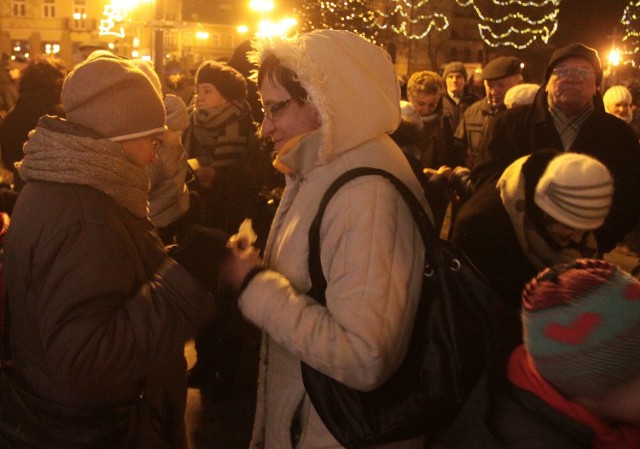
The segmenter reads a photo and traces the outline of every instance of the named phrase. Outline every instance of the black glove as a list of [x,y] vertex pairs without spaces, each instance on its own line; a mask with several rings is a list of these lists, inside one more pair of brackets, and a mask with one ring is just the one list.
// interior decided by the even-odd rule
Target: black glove
[[214,294],[218,292],[219,283],[220,265],[230,253],[230,249],[226,246],[229,236],[224,232],[218,229],[205,227],[198,225],[189,225],[181,233],[176,236],[176,244],[167,248],[169,256],[181,265],[207,289]]

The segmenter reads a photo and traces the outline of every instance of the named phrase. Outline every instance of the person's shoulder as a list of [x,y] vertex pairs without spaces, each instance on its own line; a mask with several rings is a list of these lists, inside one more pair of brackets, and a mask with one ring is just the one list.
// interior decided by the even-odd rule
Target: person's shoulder
[[465,104],[470,105],[480,100],[481,98],[472,92],[467,88],[465,88],[460,102]]
[[513,107],[509,109],[505,109],[499,112],[495,116],[495,121],[499,123],[504,122],[508,123],[513,122],[519,122],[523,121],[528,117],[530,109],[531,109],[530,105],[519,105]]
[[487,102],[485,98],[481,98],[474,102],[469,105],[465,112],[465,115],[469,114],[476,113],[484,108]]
[[638,140],[635,132],[632,126],[621,119],[611,114],[604,112],[596,112],[588,119],[585,125],[591,132],[606,131],[607,141],[610,145],[614,146],[624,142],[635,143],[634,148],[638,147]]
[[89,186],[75,184],[39,181],[29,181],[20,193],[19,202],[26,203],[35,210],[39,210],[56,217],[60,220],[64,219],[72,221],[78,219],[88,221],[94,221],[99,217],[104,217],[104,210],[115,206],[115,201],[107,194]]

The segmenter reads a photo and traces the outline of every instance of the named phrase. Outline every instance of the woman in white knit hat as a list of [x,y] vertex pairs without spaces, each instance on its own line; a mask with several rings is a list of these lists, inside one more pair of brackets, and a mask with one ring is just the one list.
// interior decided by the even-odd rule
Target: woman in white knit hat
[[633,98],[631,93],[628,88],[622,85],[614,85],[607,89],[607,90],[603,96],[603,101],[606,112],[619,118],[631,126],[638,137],[640,137],[640,130],[637,122],[634,118],[633,103]]
[[569,262],[578,258],[599,256],[593,231],[602,225],[611,207],[613,191],[613,180],[605,165],[585,154],[543,151],[518,159],[507,168],[496,185],[487,185],[476,192],[461,208],[454,224],[452,239],[467,255],[514,312],[514,317],[518,325],[522,288],[540,269],[557,264]]
[[[144,167],[156,160],[157,139],[165,130],[165,109],[158,91],[142,71],[115,55],[101,53],[76,66],[66,78],[62,90],[62,100],[67,119],[44,115],[24,146],[24,158],[17,168],[26,183],[13,212],[11,226],[4,248],[5,274],[10,317],[11,375],[0,375],[0,447],[139,448],[185,449],[184,415],[186,400],[186,364],[183,351],[184,342],[202,322],[214,313],[214,299],[205,287],[218,283],[190,273],[168,257],[148,216],[148,178]],[[207,243],[218,242],[217,250],[208,244],[208,277],[216,277],[216,256],[225,254],[226,236],[213,234]]]

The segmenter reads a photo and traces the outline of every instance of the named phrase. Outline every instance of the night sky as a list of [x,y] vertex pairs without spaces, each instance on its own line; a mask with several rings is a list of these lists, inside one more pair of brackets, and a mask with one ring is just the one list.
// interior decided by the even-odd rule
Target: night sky
[[620,21],[626,6],[630,0],[561,0],[558,32],[550,39],[553,44],[560,46],[570,42],[579,41],[601,50],[611,48],[611,39],[606,37],[612,34],[614,26],[617,27],[617,33],[622,35],[624,28]]

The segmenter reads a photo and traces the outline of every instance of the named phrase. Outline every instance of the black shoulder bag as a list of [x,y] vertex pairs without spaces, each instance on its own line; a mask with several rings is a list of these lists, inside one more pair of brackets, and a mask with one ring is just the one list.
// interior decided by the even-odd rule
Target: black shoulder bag
[[302,362],[301,367],[305,389],[323,422],[339,443],[349,449],[392,442],[423,435],[434,440],[451,424],[467,398],[487,370],[493,355],[494,339],[487,307],[494,295],[484,279],[466,258],[446,241],[438,237],[423,207],[410,190],[395,176],[381,169],[365,167],[351,170],[339,177],[325,193],[309,232],[309,267],[312,283],[311,296],[322,305],[326,304],[324,293],[327,284],[321,268],[319,230],[325,208],[336,191],[347,182],[359,176],[378,175],[387,178],[399,191],[411,210],[419,229],[426,248],[426,256],[420,303],[406,357],[394,374],[378,389],[368,392],[357,391],[331,378]]

